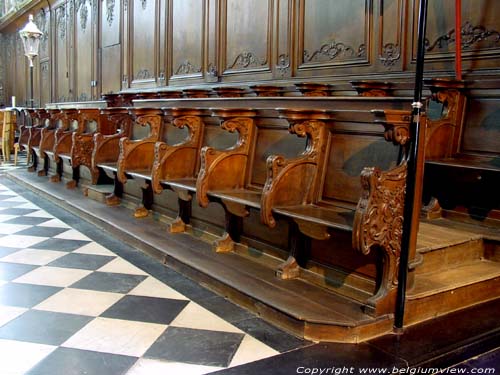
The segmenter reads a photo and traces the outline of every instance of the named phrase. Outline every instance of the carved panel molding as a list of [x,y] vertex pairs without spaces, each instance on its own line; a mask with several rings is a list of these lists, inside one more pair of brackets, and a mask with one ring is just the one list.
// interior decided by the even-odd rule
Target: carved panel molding
[[[490,30],[481,25],[473,25],[467,20],[461,29],[462,45],[462,49],[470,49],[473,45],[483,41],[489,41],[492,46],[500,44],[500,33],[496,30]],[[436,49],[444,49],[455,43],[455,29],[452,29],[447,33],[436,38],[432,43],[426,38],[426,51],[430,52]]]

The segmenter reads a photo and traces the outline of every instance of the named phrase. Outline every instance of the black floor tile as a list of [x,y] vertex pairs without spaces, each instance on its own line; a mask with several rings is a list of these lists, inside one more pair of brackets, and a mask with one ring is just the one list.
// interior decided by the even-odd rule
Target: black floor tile
[[112,306],[101,315],[103,317],[154,323],[163,324],[170,324],[190,301],[162,298],[158,298],[138,296],[126,296]]
[[16,235],[41,236],[39,237],[52,237],[60,234],[68,230],[67,228],[50,227],[38,226],[33,226],[35,227],[28,228],[18,232],[16,232]]
[[107,374],[112,375],[124,374],[137,360],[137,358],[128,356],[82,350],[60,347],[53,352],[31,370],[27,372],[27,375],[54,375],[58,374],[71,375],[103,375]]
[[49,286],[17,283],[8,283],[0,287],[0,304],[12,306],[31,308],[63,288]]
[[248,311],[240,307],[229,301],[223,297],[213,297],[215,298],[203,299],[198,302],[198,303],[205,308],[225,320],[232,323],[244,320],[255,318],[256,316]]
[[290,351],[281,355],[271,357],[244,365],[214,372],[211,374],[224,375],[279,375],[302,374],[313,374],[312,370],[316,370],[315,374],[320,374],[321,369],[323,374],[348,374],[353,375],[363,373],[372,373],[367,370],[387,369],[377,373],[390,373],[394,368],[408,370],[405,362],[384,352],[365,344],[346,344],[327,343],[313,345],[308,347]]
[[[37,249],[48,250],[66,251],[68,252],[73,251],[91,242],[88,241],[78,240],[65,239],[51,238],[44,241],[32,246],[32,247]],[[64,231],[68,229],[64,229]]]
[[101,272],[94,272],[75,283],[71,285],[71,288],[85,289],[121,293],[127,293],[134,288],[148,276],[138,275],[132,275],[115,273]]
[[[38,211],[38,209],[20,208],[9,208],[1,210],[0,209],[0,214],[5,215],[25,215]],[[49,219],[44,219],[47,220]]]
[[177,282],[168,284],[173,288],[180,293],[192,300],[198,302],[203,299],[213,298],[218,296],[218,295],[205,288],[201,286],[195,282],[187,278],[183,278]]
[[89,322],[94,317],[35,310],[29,310],[15,319],[1,327],[0,328],[0,338],[13,340],[24,341],[42,344],[53,345],[60,345]]
[[59,258],[48,264],[49,266],[69,268],[73,268],[89,270],[97,270],[117,257],[111,256],[105,256],[101,255],[87,254],[70,253]]
[[158,339],[145,354],[144,357],[202,365],[211,366],[227,367],[230,363],[244,336],[243,334],[235,333],[201,330],[173,327],[169,327]]
[[[16,248],[0,246],[0,258],[1,258],[17,251],[21,250],[20,248]],[[5,235],[0,235],[3,236]]]
[[[20,216],[6,221],[4,223],[8,224],[12,224],[33,225],[38,225],[47,221],[51,220],[51,218],[35,217],[24,216]],[[30,210],[33,211],[37,211],[35,210]],[[9,210],[13,210],[15,209],[11,209]]]
[[297,338],[275,327],[259,318],[254,318],[232,323],[235,325],[235,326],[269,346],[278,351],[283,352],[306,346],[312,344],[308,341]]
[[[0,262],[0,280],[10,281],[15,279],[28,272],[29,272],[38,267],[38,266],[23,264],[3,262]],[[9,252],[11,253],[15,251]],[[21,249],[16,249],[19,250]]]

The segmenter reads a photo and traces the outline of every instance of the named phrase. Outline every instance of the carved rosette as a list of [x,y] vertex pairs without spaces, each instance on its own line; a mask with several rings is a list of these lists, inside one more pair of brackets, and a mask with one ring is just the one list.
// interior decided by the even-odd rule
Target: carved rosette
[[379,60],[381,61],[383,65],[389,69],[393,67],[398,60],[400,59],[401,55],[401,51],[399,45],[392,43],[388,43],[383,46],[383,47],[381,56],[379,56]]
[[381,284],[375,296],[370,300],[375,303],[384,300],[398,284],[398,271],[401,248],[401,244],[404,204],[406,188],[407,165],[404,163],[390,171],[382,171],[378,168],[370,167],[364,168],[361,175],[362,194],[357,206],[353,226],[353,248],[366,255],[374,248],[380,248],[384,257]]

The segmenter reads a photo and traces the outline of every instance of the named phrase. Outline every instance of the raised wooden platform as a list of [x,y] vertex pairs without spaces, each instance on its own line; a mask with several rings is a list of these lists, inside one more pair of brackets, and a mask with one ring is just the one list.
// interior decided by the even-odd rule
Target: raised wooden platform
[[[127,201],[116,207],[109,207],[102,203],[102,195],[109,191],[106,186],[89,186],[87,195],[97,200],[88,199],[80,190],[66,190],[63,184],[55,184],[26,171],[18,170],[10,173],[9,177],[19,183],[42,194],[55,203],[79,215],[146,252],[166,264],[254,312],[271,322],[299,336],[312,340],[356,343],[391,332],[393,324],[392,314],[374,317],[363,312],[361,302],[337,293],[336,289],[312,282],[310,278],[304,277],[293,280],[279,280],[274,275],[275,266],[280,260],[249,249],[238,249],[234,252],[223,254],[213,252],[211,245],[212,235],[192,227],[186,234],[167,234],[166,224],[172,220],[156,213],[146,218],[138,220],[133,217],[133,210],[127,206]],[[415,272],[415,287],[408,292],[405,324],[413,324],[469,306],[498,298],[500,289],[500,271],[498,238],[491,234],[475,232],[473,227],[449,229],[451,222],[444,220],[422,223],[418,241],[418,251],[422,256],[422,263]]]

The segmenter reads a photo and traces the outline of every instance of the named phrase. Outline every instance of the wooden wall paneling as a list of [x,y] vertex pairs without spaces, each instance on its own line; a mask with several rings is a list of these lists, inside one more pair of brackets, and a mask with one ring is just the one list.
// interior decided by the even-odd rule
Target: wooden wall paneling
[[274,23],[275,29],[274,33],[275,39],[273,58],[274,63],[273,68],[275,78],[279,79],[291,76],[291,64],[292,46],[291,41],[292,41],[293,13],[294,8],[292,0],[275,0],[275,21]]
[[122,46],[121,62],[122,66],[121,89],[124,90],[130,87],[130,83],[132,80],[132,57],[130,53],[131,35],[132,12],[130,10],[130,0],[122,0],[121,15],[121,19],[122,23],[120,31],[122,38],[121,40]]
[[272,59],[274,0],[221,0],[221,20],[220,24],[221,32],[219,55],[223,69],[220,75],[222,81],[251,81],[272,78],[271,65],[273,64]]
[[28,104],[29,95],[28,90],[28,86],[29,82],[27,76],[28,78],[28,63],[27,63],[22,44],[19,39],[17,32],[14,36],[14,44],[15,62],[14,75],[11,76],[15,78],[15,82],[14,91],[13,95],[16,96],[16,101],[17,105],[22,105],[22,103]]
[[159,44],[158,57],[158,73],[157,86],[166,86],[167,84],[167,21],[169,18],[169,0],[159,0],[159,26],[158,30],[159,34],[158,46]]
[[98,64],[99,70],[98,74],[100,77],[98,85],[99,91],[98,96],[102,93],[114,93],[120,91],[122,83],[123,74],[122,44],[121,29],[122,23],[121,10],[122,0],[101,0],[100,24],[100,28],[98,32],[98,37],[100,46],[98,60]]
[[35,22],[43,34],[41,39],[38,60],[38,64],[36,64],[35,72],[38,78],[35,80],[37,88],[35,90],[35,106],[42,106],[51,101],[51,94],[52,88],[50,70],[51,43],[49,43],[51,36],[50,29],[50,9],[48,8],[43,8],[35,15]]
[[[462,41],[462,69],[465,77],[469,72],[500,67],[500,17],[500,2],[485,0],[462,0],[462,25],[461,29]],[[438,74],[444,74],[454,75],[455,38],[455,22],[454,18],[455,6],[455,0],[443,0],[429,3],[427,30],[426,71],[432,71]],[[408,61],[407,70],[414,70],[416,58],[416,34],[418,18],[418,0],[413,0],[412,13],[408,18],[411,22],[411,29],[414,35],[409,35]]]
[[220,21],[220,8],[218,0],[204,0],[206,1],[205,26],[205,51],[204,55],[205,81],[211,83],[219,81],[219,73],[222,69],[220,66],[220,61],[218,57],[220,30],[218,26]]
[[70,93],[70,83],[69,79],[70,75],[70,62],[69,53],[70,47],[68,42],[70,31],[68,27],[70,23],[68,20],[70,12],[69,11],[70,3],[64,3],[53,10],[54,29],[53,48],[53,88],[54,86],[52,101],[58,102],[62,102],[71,100]]
[[169,64],[171,68],[170,84],[184,84],[204,82],[204,73],[206,69],[204,65],[205,37],[205,26],[207,1],[203,0],[170,0],[169,25]]
[[92,93],[91,82],[93,78],[94,52],[94,48],[92,20],[92,0],[77,0],[75,7],[75,22],[74,26],[75,30],[75,64],[74,68],[75,84],[75,99],[78,101],[87,101],[92,99]]
[[158,0],[131,0],[131,16],[130,33],[131,35],[129,47],[129,54],[131,58],[131,68],[132,80],[129,85],[134,88],[143,88],[156,86],[158,50]]
[[372,28],[372,0],[298,0],[298,28],[296,36],[296,62],[297,68],[295,74],[300,77],[311,77],[320,75],[334,76],[348,74],[360,74],[372,72],[374,67],[369,63],[369,54],[373,36],[370,32]]
[[389,72],[401,71],[403,68],[405,41],[404,34],[405,6],[407,2],[402,0],[380,0],[374,4],[374,13],[378,16],[374,18],[376,43],[372,44],[376,47],[375,62],[379,70]]

